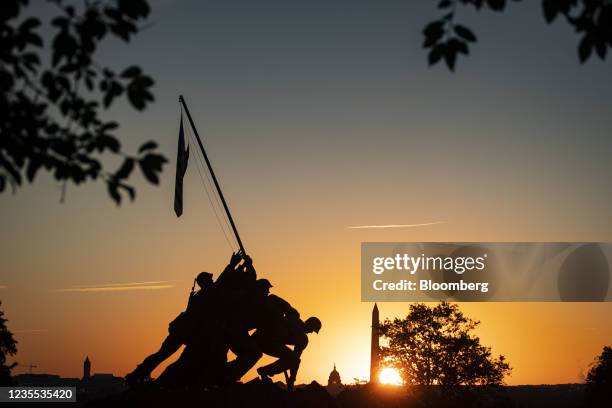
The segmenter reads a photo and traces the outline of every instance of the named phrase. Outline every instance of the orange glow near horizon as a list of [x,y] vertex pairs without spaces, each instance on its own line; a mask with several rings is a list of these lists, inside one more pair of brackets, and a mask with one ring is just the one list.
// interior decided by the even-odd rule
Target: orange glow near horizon
[[379,380],[381,384],[390,385],[403,385],[403,381],[397,369],[389,367],[385,367],[380,371],[379,376]]

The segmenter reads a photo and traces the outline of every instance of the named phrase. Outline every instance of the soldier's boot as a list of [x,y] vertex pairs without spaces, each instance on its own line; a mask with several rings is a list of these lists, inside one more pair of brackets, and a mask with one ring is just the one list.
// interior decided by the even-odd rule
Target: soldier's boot
[[262,382],[268,383],[272,383],[271,375],[266,369],[266,367],[260,367],[256,370],[259,375]]
[[136,387],[141,384],[146,382],[151,381],[150,374],[148,370],[142,364],[137,366],[134,370],[126,375],[125,379],[129,387],[132,388]]

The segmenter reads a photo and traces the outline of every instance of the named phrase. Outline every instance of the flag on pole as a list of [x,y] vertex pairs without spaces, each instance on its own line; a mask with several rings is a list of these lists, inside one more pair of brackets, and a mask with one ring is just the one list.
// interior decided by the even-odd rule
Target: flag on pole
[[183,210],[183,179],[187,168],[189,156],[189,146],[185,147],[183,124],[182,115],[181,115],[179,135],[177,157],[176,177],[175,186],[174,209],[177,217],[181,217]]

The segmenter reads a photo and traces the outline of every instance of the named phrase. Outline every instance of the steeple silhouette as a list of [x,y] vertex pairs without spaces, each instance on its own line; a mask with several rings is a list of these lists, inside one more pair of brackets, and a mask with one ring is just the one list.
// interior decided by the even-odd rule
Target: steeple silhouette
[[91,376],[91,363],[87,355],[86,358],[83,364],[83,380],[89,379]]

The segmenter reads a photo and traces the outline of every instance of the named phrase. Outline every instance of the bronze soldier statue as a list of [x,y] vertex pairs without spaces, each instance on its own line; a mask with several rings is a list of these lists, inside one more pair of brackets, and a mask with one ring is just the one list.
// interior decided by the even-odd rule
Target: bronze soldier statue
[[[135,369],[125,377],[129,385],[135,385],[148,379],[151,373],[156,367],[173,354],[183,345],[189,344],[193,337],[197,335],[201,327],[203,319],[207,317],[210,313],[208,309],[216,304],[216,291],[213,283],[212,274],[207,272],[202,272],[196,277],[195,282],[201,288],[196,292],[192,289],[186,310],[182,312],[169,324],[168,335],[162,344],[159,350],[146,358]],[[241,256],[234,254],[231,259],[230,263],[226,269],[233,268],[240,262]]]
[[[315,332],[318,333],[322,325],[320,320],[315,317],[311,317],[304,321],[297,319],[286,319],[279,321],[277,326],[268,326],[258,330],[252,335],[263,353],[264,353],[279,359],[272,363],[257,369],[258,374],[261,376],[262,380],[268,380],[271,376],[285,372],[289,369],[289,375],[287,378],[287,388],[292,390],[301,361],[301,355],[308,344],[308,339],[307,334]],[[293,350],[286,346],[289,345],[293,346]]]
[[[252,336],[262,352],[268,355],[279,358],[278,360],[268,365],[258,368],[257,372],[263,380],[268,380],[272,376],[289,370],[289,374],[286,378],[288,388],[292,390],[299,368],[301,355],[308,344],[307,334],[314,332],[318,333],[322,325],[320,320],[313,316],[302,322],[299,312],[283,299],[275,295],[269,295],[266,300],[265,308],[256,331]],[[286,346],[293,346],[293,350]]]

